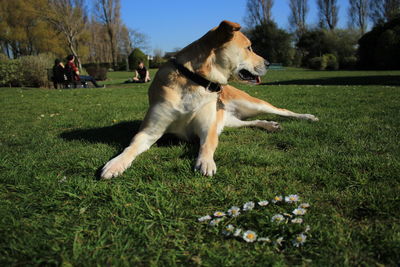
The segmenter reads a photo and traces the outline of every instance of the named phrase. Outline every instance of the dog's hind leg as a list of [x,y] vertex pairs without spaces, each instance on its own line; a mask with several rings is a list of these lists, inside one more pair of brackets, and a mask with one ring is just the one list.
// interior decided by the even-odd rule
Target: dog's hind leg
[[172,121],[173,115],[168,114],[168,110],[158,106],[156,106],[148,111],[139,131],[133,138],[129,146],[125,148],[123,152],[105,164],[101,172],[101,179],[109,179],[120,175],[128,168],[129,168],[132,162],[137,156],[150,148],[163,134]]
[[256,127],[264,129],[270,132],[274,132],[280,130],[280,126],[277,122],[271,121],[260,120],[246,121],[241,120],[233,115],[234,114],[227,113],[225,122],[225,126],[228,127],[232,127],[236,128],[241,127]]
[[251,96],[244,92],[231,86],[224,86],[221,94],[221,98],[222,102],[226,105],[228,110],[230,110],[240,118],[246,118],[254,116],[265,113],[268,113],[283,116],[314,121],[318,121],[318,118],[313,115],[309,114],[302,114],[296,113],[286,109],[278,108],[265,101],[256,98]]

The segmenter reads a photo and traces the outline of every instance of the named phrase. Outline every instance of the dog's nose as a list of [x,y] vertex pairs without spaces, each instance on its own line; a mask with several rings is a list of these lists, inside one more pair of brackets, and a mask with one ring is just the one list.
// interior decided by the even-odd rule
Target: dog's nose
[[265,67],[268,68],[270,66],[270,62],[266,60],[264,60]]

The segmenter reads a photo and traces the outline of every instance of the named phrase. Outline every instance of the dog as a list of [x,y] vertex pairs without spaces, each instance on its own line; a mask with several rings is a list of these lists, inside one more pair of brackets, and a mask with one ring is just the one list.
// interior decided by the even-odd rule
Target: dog
[[228,85],[228,80],[233,78],[243,82],[256,84],[260,82],[260,77],[266,73],[269,63],[252,51],[250,40],[241,32],[239,24],[227,21],[222,21],[219,26],[212,29],[198,40],[192,43],[177,53],[175,59],[168,62],[159,69],[148,91],[149,103],[149,108],[137,134],[133,138],[129,146],[125,148],[123,152],[105,164],[101,171],[101,178],[108,179],[121,175],[131,164],[137,156],[147,150],[165,133],[172,133],[183,139],[189,139],[196,135],[200,141],[200,147],[195,169],[205,176],[213,176],[217,169],[213,157],[218,144],[218,138],[224,127],[242,127],[247,126],[258,127],[271,132],[278,131],[280,127],[277,122],[261,120],[247,121],[242,119],[265,113],[269,113],[289,117],[317,121],[317,117],[310,114],[298,114],[285,109],[278,108],[262,100],[255,98],[240,90]]

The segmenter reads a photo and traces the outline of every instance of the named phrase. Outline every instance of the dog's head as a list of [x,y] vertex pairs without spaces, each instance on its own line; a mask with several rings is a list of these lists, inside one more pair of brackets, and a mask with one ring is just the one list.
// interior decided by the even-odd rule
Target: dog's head
[[252,83],[260,83],[260,76],[262,76],[266,73],[269,63],[263,58],[254,53],[252,49],[250,40],[245,35],[239,31],[241,27],[239,24],[227,21],[223,21],[215,30],[215,34],[220,37],[220,45],[214,52],[217,66],[220,67],[229,69],[231,73],[231,77],[238,79],[240,81]]
[[198,73],[212,81],[222,84],[226,84],[228,80],[233,78],[240,81],[250,83],[260,83],[260,77],[266,73],[269,63],[264,59],[253,52],[251,46],[251,42],[244,34],[239,31],[241,27],[239,24],[227,21],[222,21],[219,26],[211,30],[204,36],[181,51],[176,57],[183,63],[190,62],[189,66]]

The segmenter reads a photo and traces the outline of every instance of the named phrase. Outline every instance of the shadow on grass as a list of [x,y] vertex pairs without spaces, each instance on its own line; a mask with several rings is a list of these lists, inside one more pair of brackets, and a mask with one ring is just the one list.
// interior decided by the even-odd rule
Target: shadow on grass
[[[122,152],[122,149],[129,145],[132,138],[139,130],[142,121],[136,120],[131,122],[123,122],[110,126],[86,129],[79,129],[65,132],[60,134],[60,137],[68,141],[73,141],[75,140],[93,143],[102,143],[114,146],[119,150],[112,158]],[[189,143],[182,157],[192,158],[194,159],[199,148],[198,140],[195,139],[189,142],[184,141],[171,134],[165,134],[157,141],[155,145],[161,147],[171,147]],[[96,172],[95,176],[99,179],[101,170],[103,166],[101,166]]]
[[262,83],[261,85],[381,85],[396,86],[400,86],[400,75],[383,75],[381,76],[359,76],[337,77],[330,77],[314,79],[301,79],[281,81],[271,82]]
[[[84,129],[79,129],[66,132],[60,134],[60,137],[68,141],[79,140],[94,143],[102,143],[111,145],[115,146],[119,149],[126,147],[130,142],[132,138],[139,130],[142,121],[137,120],[130,122],[123,122],[109,126],[96,128]],[[168,146],[174,146],[179,145],[186,142],[181,140],[175,136],[171,134],[166,134],[156,142],[156,145],[161,147]]]

